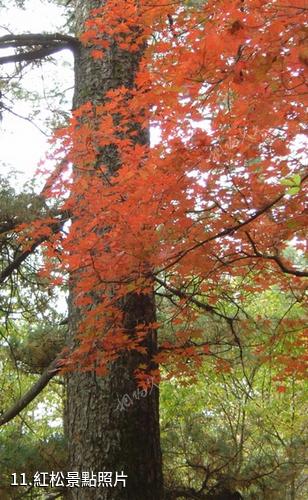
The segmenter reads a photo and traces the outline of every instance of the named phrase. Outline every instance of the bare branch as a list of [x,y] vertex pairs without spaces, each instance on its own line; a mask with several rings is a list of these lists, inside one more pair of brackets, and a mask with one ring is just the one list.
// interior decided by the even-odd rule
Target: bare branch
[[197,299],[191,294],[175,288],[169,285],[164,281],[157,277],[158,276],[152,275],[153,279],[167,290],[172,294],[180,298],[187,299],[187,301],[195,305],[199,308],[226,320],[229,323],[235,319],[231,318],[218,311],[216,308],[208,304],[202,302]]
[[[282,193],[274,199],[256,211],[253,215],[242,221],[238,221],[235,225],[228,227],[217,233],[210,236],[203,240],[196,243],[190,247],[183,250],[167,259],[171,262],[159,270],[159,272],[164,271],[172,267],[179,262],[189,254],[195,250],[202,247],[211,242],[226,236],[231,236],[257,219],[270,210],[288,195],[288,191]],[[306,274],[302,275],[300,271],[295,273],[283,266],[281,260],[274,257],[268,257],[276,261],[281,270],[286,273],[293,274],[297,276],[306,276]],[[301,185],[308,179],[308,174],[304,174],[301,179]],[[258,256],[262,258],[262,254]]]
[[201,241],[196,243],[192,246],[184,250],[182,250],[168,259],[172,261],[171,262],[158,271],[164,271],[172,267],[183,259],[187,255],[191,252],[197,249],[206,245],[206,244],[226,236],[231,236],[239,230],[248,225],[268,211],[285,197],[285,193],[282,193],[277,197],[269,203],[258,210],[251,216],[245,220],[241,221],[234,225],[226,228],[219,232]]
[[40,132],[46,137],[49,137],[49,135],[43,130],[33,121],[28,117],[27,116],[23,116],[17,113],[5,105],[1,102],[0,105],[0,110],[2,109],[8,112],[16,117],[26,121],[35,127]]
[[13,63],[25,61],[33,61],[37,60],[42,59],[66,48],[68,48],[66,44],[59,44],[58,46],[46,47],[35,50],[8,56],[0,57],[0,66],[8,63]]
[[60,42],[64,42],[68,45],[72,47],[79,47],[79,41],[74,37],[68,35],[64,35],[59,33],[51,34],[29,34],[20,34],[19,35],[11,34],[0,37],[0,48],[27,46],[40,45],[45,46],[54,44],[58,44]]
[[64,35],[57,33],[55,34],[25,34],[15,35],[11,34],[0,37],[0,49],[27,47],[30,49],[23,52],[13,54],[6,56],[0,57],[0,65],[25,61],[32,61],[39,60],[65,49],[71,49],[75,55],[80,46],[80,42],[75,38],[68,35]]

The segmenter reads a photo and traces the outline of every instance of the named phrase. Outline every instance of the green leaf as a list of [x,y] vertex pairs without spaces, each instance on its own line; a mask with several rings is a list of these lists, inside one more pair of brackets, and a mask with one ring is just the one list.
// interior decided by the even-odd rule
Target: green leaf
[[298,186],[294,186],[287,190],[287,194],[290,195],[295,195],[300,191],[300,187]]

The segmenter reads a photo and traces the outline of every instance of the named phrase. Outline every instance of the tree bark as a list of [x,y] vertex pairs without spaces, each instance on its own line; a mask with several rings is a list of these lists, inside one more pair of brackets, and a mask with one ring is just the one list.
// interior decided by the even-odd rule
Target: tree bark
[[[147,355],[133,352],[122,356],[112,363],[109,373],[103,377],[99,377],[94,371],[89,373],[71,372],[67,377],[66,433],[68,438],[69,460],[69,470],[83,472],[112,472],[114,479],[117,472],[126,474],[126,487],[120,484],[112,487],[80,488],[69,489],[69,496],[74,500],[159,500],[163,499],[162,474],[159,428],[159,395],[157,386],[152,385],[145,394],[138,392],[137,385],[133,375],[140,362],[148,362],[157,348],[157,338],[155,330],[150,330],[144,342],[147,348]],[[92,59],[89,48],[81,47],[79,54],[76,58],[74,108],[87,101],[94,103],[102,102],[107,91],[124,85],[132,88],[142,53],[131,53],[119,49],[113,41],[102,60]],[[155,303],[153,294],[144,295],[131,293],[122,302],[123,326],[131,334],[139,323],[149,324],[155,322]],[[75,336],[82,313],[75,302],[74,282],[79,279],[77,272],[71,279],[69,322],[69,342],[74,346]],[[88,18],[90,9],[102,6],[104,2],[96,0],[75,0],[76,36],[83,30],[83,21]],[[110,148],[101,154],[105,163],[108,163],[109,174],[113,175],[120,167],[119,156],[115,148]],[[141,130],[137,139],[142,144],[148,143],[149,130]]]

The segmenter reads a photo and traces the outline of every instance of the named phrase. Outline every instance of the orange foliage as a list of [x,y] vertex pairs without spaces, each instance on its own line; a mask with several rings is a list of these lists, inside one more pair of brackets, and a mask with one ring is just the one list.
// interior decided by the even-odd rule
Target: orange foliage
[[[107,0],[103,7],[92,12],[80,40],[91,48],[92,57],[103,58],[111,39],[124,50],[137,51],[147,43],[133,88],[117,88],[109,91],[100,106],[89,102],[73,112],[71,123],[62,133],[62,147],[67,163],[75,166],[75,179],[65,181],[71,193],[62,206],[74,216],[69,233],[64,242],[64,268],[72,272],[79,269],[75,295],[85,313],[80,332],[80,345],[70,360],[90,370],[95,359],[100,373],[104,373],[104,364],[123,349],[140,349],[140,337],[127,337],[121,326],[122,318],[117,304],[128,292],[146,293],[154,287],[174,296],[181,311],[169,323],[180,332],[177,322],[184,321],[183,336],[175,336],[174,343],[157,355],[160,362],[177,352],[182,360],[210,354],[208,343],[195,347],[190,338],[201,338],[195,323],[198,308],[205,314],[225,317],[219,308],[222,292],[227,293],[231,278],[241,280],[241,295],[263,290],[275,284],[285,289],[301,290],[301,279],[304,274],[285,260],[283,252],[288,242],[296,236],[295,245],[302,246],[304,231],[304,191],[306,178],[300,140],[305,120],[306,36],[304,2],[249,0],[212,0],[194,3],[157,1]],[[98,150],[109,144],[116,145],[121,156],[122,167],[110,181],[106,181],[106,165],[99,159]],[[151,147],[136,143],[136,127],[132,132],[131,123],[145,129],[150,125],[159,129],[161,141]],[[54,184],[52,195],[63,193],[63,185]],[[229,362],[217,362],[217,369],[230,370]],[[113,112],[121,114],[121,120],[113,121]],[[95,295],[102,298],[92,303]]]

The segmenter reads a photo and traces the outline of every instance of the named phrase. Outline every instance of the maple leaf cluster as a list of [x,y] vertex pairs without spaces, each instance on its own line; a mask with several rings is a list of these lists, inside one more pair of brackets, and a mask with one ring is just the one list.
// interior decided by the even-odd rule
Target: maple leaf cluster
[[[174,342],[164,343],[155,360],[161,363],[176,355],[182,359],[190,357],[197,364],[201,354],[209,354],[208,343],[189,342],[202,336],[202,329],[197,325],[200,314],[214,315],[232,325],[233,318],[222,312],[221,303],[237,282],[239,298],[277,285],[284,290],[303,290],[302,278],[305,274],[285,258],[285,251],[290,242],[301,251],[304,244],[304,196],[306,179],[302,138],[304,132],[307,56],[304,2],[250,0],[194,2],[111,0],[93,11],[80,38],[94,58],[103,59],[113,42],[124,52],[143,52],[133,87],[110,89],[99,104],[87,102],[74,111],[70,124],[60,135],[67,166],[74,165],[73,179],[65,174],[49,189],[52,196],[70,193],[64,200],[62,208],[73,214],[69,235],[60,242],[64,249],[63,265],[70,273],[79,272],[75,287],[76,305],[83,310],[83,319],[80,323],[80,344],[71,358],[72,364],[78,361],[86,368],[93,368],[94,360],[102,374],[108,362],[116,357],[121,350],[144,350],[142,342],[151,325],[140,325],[133,337],[124,330],[120,302],[130,293],[144,294],[162,291],[180,305],[180,313],[171,312],[168,322],[178,329]],[[102,153],[105,147],[116,148],[121,166],[112,176]],[[160,140],[153,145],[139,139],[141,131],[150,127],[159,131]]]

